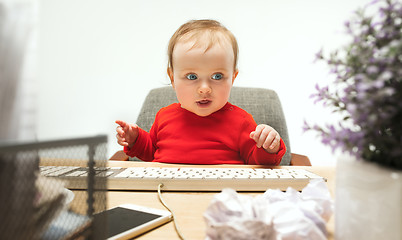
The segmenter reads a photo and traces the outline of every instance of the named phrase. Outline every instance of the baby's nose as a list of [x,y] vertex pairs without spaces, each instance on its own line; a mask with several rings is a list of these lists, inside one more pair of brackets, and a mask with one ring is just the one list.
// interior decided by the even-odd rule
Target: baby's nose
[[202,82],[198,89],[198,92],[201,94],[211,93],[212,90],[208,83],[204,82]]

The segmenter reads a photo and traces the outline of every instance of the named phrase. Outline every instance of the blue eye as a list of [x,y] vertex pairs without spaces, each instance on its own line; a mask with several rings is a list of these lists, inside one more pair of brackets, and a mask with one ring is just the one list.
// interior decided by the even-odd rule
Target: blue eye
[[198,78],[196,74],[189,74],[185,76],[187,77],[186,78],[190,80],[196,80]]
[[217,80],[219,80],[223,78],[223,74],[217,73],[218,74],[213,74],[212,77],[212,79]]

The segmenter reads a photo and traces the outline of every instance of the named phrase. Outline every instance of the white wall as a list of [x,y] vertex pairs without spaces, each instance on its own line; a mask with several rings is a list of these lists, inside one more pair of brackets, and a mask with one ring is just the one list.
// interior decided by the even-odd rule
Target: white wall
[[304,1],[294,0],[247,0],[216,0],[198,1],[176,0],[167,1],[113,0],[40,0],[39,15],[38,64],[39,100],[38,123],[38,137],[42,139],[109,134],[109,155],[120,149],[115,140],[115,127],[114,120],[119,119],[135,122],[146,94],[152,88],[164,86],[169,82],[166,73],[167,58],[166,51],[169,38],[180,25],[191,19],[212,18],[220,21],[237,36],[240,48],[239,74],[234,86],[262,87],[276,90],[281,98],[287,121],[293,152],[308,155],[314,165],[333,165],[336,158],[327,147],[322,145],[313,133],[303,133],[302,128],[305,119],[310,122],[323,124],[331,119],[331,115],[320,106],[315,106],[309,97],[314,91],[314,86],[317,82],[323,84],[327,83],[331,78],[325,65],[313,62],[315,53],[323,46],[326,51],[340,46],[348,39],[344,33],[343,24],[359,6],[364,6],[369,0],[308,0]]

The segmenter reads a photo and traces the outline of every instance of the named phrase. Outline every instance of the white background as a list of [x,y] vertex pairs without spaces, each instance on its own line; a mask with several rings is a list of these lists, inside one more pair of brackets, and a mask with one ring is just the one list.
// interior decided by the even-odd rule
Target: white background
[[39,0],[38,37],[38,60],[37,64],[38,100],[39,107],[37,116],[38,139],[53,139],[107,134],[109,138],[109,155],[122,148],[115,141],[115,120],[120,119],[131,122],[135,122],[144,99],[150,89],[165,86],[169,83],[166,73],[167,59],[166,51],[169,38],[180,25],[191,19],[213,18],[219,21],[236,35],[240,47],[239,64],[240,72],[235,82],[235,86],[270,88],[277,91],[281,99],[289,130],[292,152],[307,155],[310,159],[313,165],[335,165],[336,157],[327,146],[322,145],[320,139],[312,132],[303,133],[302,129],[304,120],[323,125],[332,120],[333,115],[320,104],[315,105],[309,97],[314,91],[315,84],[325,85],[333,79],[324,63],[314,63],[315,54],[322,48],[327,53],[343,45],[351,39],[344,33],[344,22],[350,19],[356,9],[367,4],[369,0],[302,0],[214,0],[200,1],[178,0],[151,0],[147,1],[133,0]]

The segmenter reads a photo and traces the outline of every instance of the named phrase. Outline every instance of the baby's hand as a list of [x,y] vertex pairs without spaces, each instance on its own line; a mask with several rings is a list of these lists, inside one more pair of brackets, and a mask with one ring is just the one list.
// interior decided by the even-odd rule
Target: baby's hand
[[131,148],[134,144],[138,136],[139,132],[138,125],[134,124],[128,124],[125,122],[117,119],[116,123],[120,125],[116,128],[117,133],[116,135],[118,144],[122,145],[123,146]]
[[255,141],[258,148],[262,147],[269,153],[276,153],[279,151],[280,143],[280,139],[281,139],[279,134],[276,130],[269,126],[264,124],[261,124],[256,127],[255,131],[250,132],[250,138],[251,138]]

